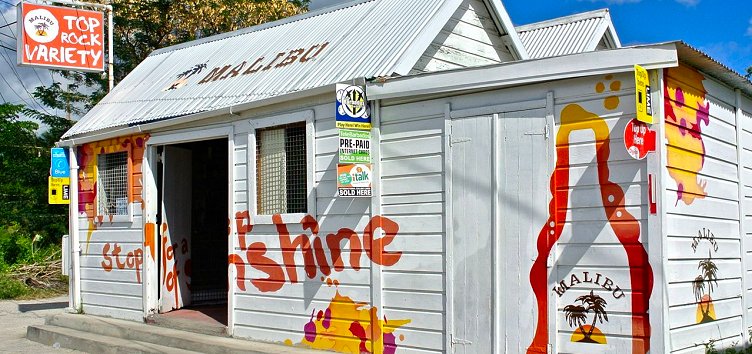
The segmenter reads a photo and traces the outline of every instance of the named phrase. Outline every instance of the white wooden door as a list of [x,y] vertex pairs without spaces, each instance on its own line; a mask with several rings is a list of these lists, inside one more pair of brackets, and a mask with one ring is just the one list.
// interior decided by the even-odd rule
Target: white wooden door
[[191,300],[190,286],[191,258],[192,161],[192,153],[189,149],[185,149],[172,146],[166,146],[163,151],[162,160],[163,164],[161,220],[160,231],[160,265],[160,312],[167,312],[189,305]]
[[452,239],[453,259],[451,267],[453,283],[452,309],[453,321],[452,341],[454,353],[491,353],[493,338],[492,318],[493,310],[493,246],[495,238],[493,234],[493,182],[492,160],[493,140],[492,127],[495,117],[490,115],[453,120],[450,139],[452,178],[451,183],[452,213]]
[[499,187],[498,199],[499,211],[497,216],[498,234],[501,239],[498,245],[499,261],[502,267],[499,285],[502,319],[505,353],[524,353],[529,346],[536,321],[537,307],[535,297],[530,284],[530,271],[537,254],[537,237],[548,216],[549,176],[551,148],[547,145],[552,141],[548,137],[548,130],[546,126],[545,109],[502,113],[498,123],[500,152],[498,153],[497,176]]
[[548,196],[549,156],[545,110],[539,109],[456,119],[451,122],[451,185],[452,263],[452,345],[454,353],[523,353],[531,342],[536,316],[535,298],[529,283],[529,272],[536,255],[536,240],[539,229],[547,219]]

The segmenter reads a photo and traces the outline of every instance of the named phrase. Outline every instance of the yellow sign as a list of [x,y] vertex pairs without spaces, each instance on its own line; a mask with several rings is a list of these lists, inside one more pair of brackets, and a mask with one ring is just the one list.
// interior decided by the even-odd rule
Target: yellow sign
[[637,120],[649,124],[653,124],[653,117],[651,97],[651,92],[649,75],[646,69],[638,65],[635,66],[636,103]]
[[48,177],[48,192],[49,190],[48,199],[48,204],[70,204],[70,177]]

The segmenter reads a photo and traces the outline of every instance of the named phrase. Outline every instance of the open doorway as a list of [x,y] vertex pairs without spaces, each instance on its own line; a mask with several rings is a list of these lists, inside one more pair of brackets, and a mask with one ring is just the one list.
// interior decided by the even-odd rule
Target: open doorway
[[157,216],[159,226],[159,259],[157,266],[159,270],[159,323],[175,327],[183,327],[188,321],[190,326],[225,327],[227,323],[228,271],[227,263],[228,247],[227,237],[228,203],[228,147],[227,138],[161,146],[159,150],[158,185],[158,196],[161,206]]

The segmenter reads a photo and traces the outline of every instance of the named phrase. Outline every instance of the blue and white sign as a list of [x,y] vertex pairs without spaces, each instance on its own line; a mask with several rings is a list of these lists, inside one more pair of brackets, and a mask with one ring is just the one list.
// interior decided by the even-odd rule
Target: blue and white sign
[[371,130],[371,125],[370,110],[364,88],[356,85],[342,84],[336,84],[336,127],[343,129],[354,129]]
[[68,150],[64,148],[51,148],[51,166],[50,173],[51,177],[70,177],[70,171],[68,154]]

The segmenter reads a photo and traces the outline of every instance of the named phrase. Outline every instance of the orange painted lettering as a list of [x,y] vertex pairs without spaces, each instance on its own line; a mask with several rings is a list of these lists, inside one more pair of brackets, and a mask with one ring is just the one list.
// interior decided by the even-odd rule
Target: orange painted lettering
[[104,259],[101,263],[103,269],[107,272],[113,271],[112,270],[113,266],[112,259],[108,256],[107,252],[108,253],[110,249],[110,244],[108,243],[104,245],[103,250],[103,255]]
[[277,230],[279,237],[280,245],[283,255],[283,259],[290,283],[298,283],[296,266],[294,257],[297,249],[300,248],[303,253],[304,259],[304,266],[307,276],[312,279],[316,276],[316,267],[313,254],[308,237],[305,235],[300,235],[292,241],[286,225],[282,221],[280,214],[275,214],[272,218]]
[[[387,266],[391,266],[397,263],[401,257],[402,252],[386,252],[385,247],[389,245],[397,234],[399,230],[399,225],[390,219],[380,216],[374,216],[365,228],[363,236],[363,241],[366,246],[370,244],[372,247],[366,247],[366,252],[369,258],[376,264]],[[383,238],[375,238],[372,233],[380,227],[385,234]]]
[[247,253],[247,257],[252,267],[267,274],[269,277],[262,279],[257,278],[251,280],[251,283],[262,292],[269,292],[281,289],[285,281],[285,275],[281,266],[269,258],[265,256],[267,248],[262,242],[254,242],[249,247]]

